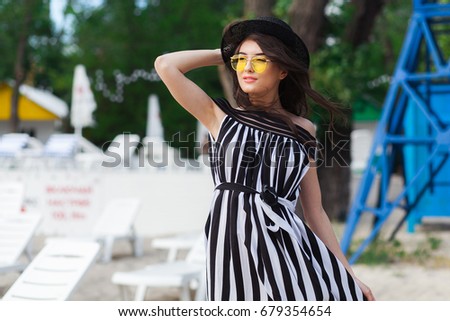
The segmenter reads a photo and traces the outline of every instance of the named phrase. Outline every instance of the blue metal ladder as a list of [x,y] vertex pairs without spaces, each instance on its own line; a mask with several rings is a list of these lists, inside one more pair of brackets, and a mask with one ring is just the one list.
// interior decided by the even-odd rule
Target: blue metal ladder
[[[341,243],[341,247],[344,253],[348,252],[362,214],[370,214],[374,216],[374,223],[368,235],[348,260],[353,264],[376,237],[395,208],[403,208],[406,214],[397,227],[408,219],[412,221],[414,210],[426,197],[430,198],[439,184],[440,192],[447,196],[446,208],[439,214],[450,216],[450,175],[446,175],[443,171],[450,171],[449,155],[450,151],[450,61],[439,45],[439,40],[450,33],[450,4],[437,1],[413,0],[414,9],[395,70],[384,103],[382,115],[377,128],[367,167],[362,176],[360,185],[349,213]],[[410,161],[414,161],[415,166],[409,168],[409,172],[404,175],[404,185],[400,193],[391,199],[387,196],[392,183],[391,179],[395,170],[394,165],[398,157],[402,157],[405,165],[411,164]],[[368,205],[368,196],[372,189],[379,192],[377,205]],[[410,231],[421,218],[417,217],[410,225]],[[413,122],[419,118],[419,123]]]

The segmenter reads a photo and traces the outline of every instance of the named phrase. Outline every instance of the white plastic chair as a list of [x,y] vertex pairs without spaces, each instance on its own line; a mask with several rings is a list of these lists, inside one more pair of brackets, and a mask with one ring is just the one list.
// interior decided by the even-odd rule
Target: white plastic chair
[[167,262],[172,262],[176,260],[178,255],[179,251],[191,249],[196,243],[201,234],[200,232],[188,232],[184,233],[181,233],[173,236],[159,237],[152,239],[152,247],[156,249],[167,250],[168,254],[167,255]]
[[0,140],[0,162],[3,166],[7,168],[14,167],[19,167],[23,165],[22,162],[27,156],[36,154],[41,151],[43,146],[41,142],[25,133],[9,133],[3,135]]
[[47,166],[54,167],[75,167],[75,156],[77,152],[79,136],[74,134],[52,134],[48,139],[44,146],[41,156],[46,163]]
[[44,155],[48,157],[69,158],[74,157],[78,144],[78,136],[74,134],[52,134],[48,139],[44,147]]
[[1,137],[0,142],[0,156],[5,157],[15,157],[26,147],[29,137],[29,135],[25,133],[8,133],[10,134],[5,134]]
[[87,241],[95,241],[102,245],[101,256],[99,257],[103,263],[111,262],[114,246],[117,241],[122,239],[129,240],[132,246],[134,255],[137,257],[143,254],[143,239],[136,234],[134,227],[134,221],[140,209],[141,203],[140,198],[130,197],[127,198],[117,198],[109,200],[95,223],[90,235],[83,237],[58,237],[48,238],[47,241],[62,240]]
[[190,290],[196,287],[195,300],[204,300],[205,296],[205,254],[204,237],[200,236],[190,250],[185,260],[178,260],[171,262],[167,262],[149,265],[139,270],[124,272],[117,272],[112,275],[112,283],[116,284],[121,287],[123,293],[125,293],[124,286],[134,286],[136,289],[134,300],[141,301],[145,299],[147,288],[162,287],[176,287],[180,288],[180,300],[191,300]]
[[95,242],[52,241],[46,244],[4,295],[3,300],[28,300],[51,301],[67,301],[93,262],[100,248],[99,244]]
[[111,261],[114,243],[118,240],[122,239],[126,239],[131,242],[135,256],[141,256],[143,251],[142,239],[136,233],[134,227],[134,221],[140,209],[141,203],[140,198],[129,197],[131,198],[118,198],[110,200],[106,205],[97,221],[96,222],[92,234],[94,239],[100,242],[103,246],[102,260],[104,263]]
[[[16,214],[14,215],[6,215],[0,216],[0,273],[6,273],[14,271],[22,271],[27,264],[20,262],[20,258],[23,253],[26,252],[27,247],[30,243],[41,220],[41,216],[36,214]],[[31,258],[28,252],[29,260]]]

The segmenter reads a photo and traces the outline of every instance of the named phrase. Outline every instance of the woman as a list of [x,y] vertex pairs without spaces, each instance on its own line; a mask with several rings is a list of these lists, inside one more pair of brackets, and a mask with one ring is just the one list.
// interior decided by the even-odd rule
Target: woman
[[[271,17],[261,17],[256,19],[233,23],[225,29],[220,50],[199,50],[175,52],[159,56],[154,63],[157,72],[177,102],[207,127],[210,133],[210,158],[215,189],[208,219],[205,228],[207,243],[207,293],[210,300],[351,300],[374,299],[369,288],[356,278],[338,243],[329,220],[322,207],[320,190],[315,165],[315,132],[313,124],[304,117],[307,113],[307,96],[331,111],[335,108],[309,86],[309,54],[302,40],[281,20]],[[225,63],[233,77],[238,108],[233,108],[225,99],[213,99],[184,75],[187,71],[201,67],[219,65]],[[299,194],[304,214],[305,223],[294,213],[295,205]]]

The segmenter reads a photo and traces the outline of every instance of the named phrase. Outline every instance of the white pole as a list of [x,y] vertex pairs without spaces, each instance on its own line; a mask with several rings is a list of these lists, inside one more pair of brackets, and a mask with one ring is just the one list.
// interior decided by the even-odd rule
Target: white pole
[[157,137],[164,141],[163,127],[160,116],[160,108],[158,98],[156,94],[151,94],[148,99],[147,123],[146,134],[147,137]]

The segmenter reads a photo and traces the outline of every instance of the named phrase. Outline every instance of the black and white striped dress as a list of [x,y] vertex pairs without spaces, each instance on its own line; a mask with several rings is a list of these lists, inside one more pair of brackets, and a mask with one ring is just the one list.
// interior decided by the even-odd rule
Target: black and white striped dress
[[[362,300],[364,295],[343,266],[318,238],[295,213],[295,205],[299,195],[299,184],[309,167],[309,157],[314,157],[315,148],[306,149],[307,144],[299,142],[285,123],[263,111],[243,111],[232,108],[226,100],[217,98],[216,103],[227,114],[223,120],[216,139],[210,138],[210,161],[215,188],[209,216],[205,228],[207,243],[207,294],[209,300]],[[315,140],[307,131],[299,127],[304,142]]]

